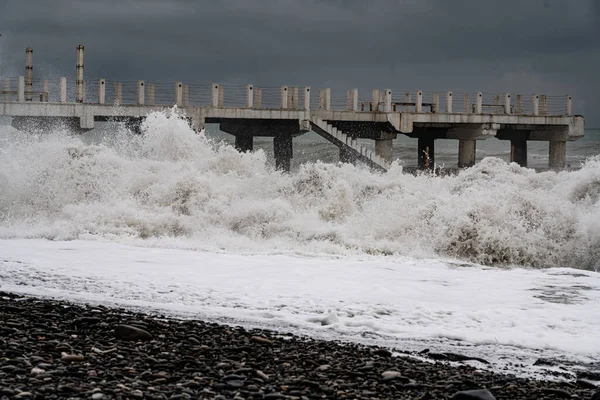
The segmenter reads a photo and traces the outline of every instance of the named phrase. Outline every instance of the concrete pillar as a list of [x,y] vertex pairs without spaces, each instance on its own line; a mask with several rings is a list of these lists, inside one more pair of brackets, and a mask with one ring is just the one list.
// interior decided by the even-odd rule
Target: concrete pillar
[[477,93],[476,104],[476,114],[482,114],[483,97],[481,92],[479,92]]
[[3,81],[4,101],[7,102],[11,101],[11,94],[9,93],[11,90],[11,88],[10,79],[7,78],[3,80]]
[[98,103],[101,104],[105,104],[106,92],[106,88],[105,79],[100,79],[98,82]]
[[311,88],[309,87],[305,87],[304,90],[304,110],[310,110],[310,94]]
[[298,96],[298,87],[295,86],[288,89],[288,107],[297,111],[299,102]]
[[448,113],[452,113],[453,111],[452,92],[447,92],[446,97],[446,112]]
[[330,88],[326,88],[325,91],[325,110],[329,111],[330,109],[331,111],[331,90]]
[[282,86],[280,89],[280,108],[283,109],[287,109],[288,107],[288,87],[286,86]]
[[17,101],[20,102],[24,102],[25,100],[25,80],[24,76],[19,76],[18,79],[18,92]]
[[511,114],[511,95],[508,93],[505,94],[504,108],[505,114]]
[[48,80],[43,80],[42,83],[42,93],[40,97],[40,101],[47,102],[49,101],[49,89]]
[[274,137],[274,152],[276,168],[278,170],[289,172],[291,168],[291,159],[293,156],[293,152],[292,135],[279,135]]
[[218,106],[222,108],[224,107],[224,87],[223,85],[219,85],[218,92]]
[[67,101],[67,81],[66,77],[61,77],[59,81],[60,103],[66,103]]
[[545,95],[541,95],[540,98],[540,114],[543,115],[547,115],[548,113],[547,96]]
[[472,112],[470,99],[470,95],[467,93],[466,93],[464,95],[464,112],[467,114],[473,113]]
[[29,47],[26,50],[25,74],[25,101],[32,101],[33,81],[33,64],[32,60],[33,54],[33,49]]
[[236,135],[235,138],[235,148],[240,152],[249,152],[253,151],[253,136],[251,135]]
[[517,95],[516,103],[517,101],[516,110],[517,115],[519,115],[523,114],[523,99],[522,95]]
[[371,107],[371,111],[377,111],[379,110],[380,94],[380,90],[378,89],[373,89],[372,94],[372,100]]
[[122,83],[118,82],[116,83],[115,84],[115,100],[114,104],[117,105],[121,105],[122,103]]
[[567,95],[566,98],[566,114],[567,116],[571,116],[572,114],[572,97],[569,95]]
[[[251,84],[247,84],[246,87],[246,107],[252,109],[254,105],[254,86]],[[236,139],[237,141],[237,136]]]
[[353,111],[358,111],[358,89],[350,89],[348,92],[348,110]]
[[415,109],[416,113],[420,113],[422,112],[423,94],[421,90],[420,90],[416,92],[416,102]]
[[189,86],[188,84],[184,84],[183,86],[182,99],[182,106],[184,107],[188,107],[189,105]]
[[539,115],[539,95],[535,94],[534,94],[532,98],[532,103],[533,115]]
[[432,112],[435,113],[439,113],[440,111],[440,97],[439,93],[434,93],[433,96],[433,107]]
[[175,104],[178,108],[183,106],[183,83],[181,82],[176,82],[175,87]]
[[84,82],[84,64],[83,60],[84,52],[84,46],[80,44],[77,48],[76,76],[76,102],[83,103],[84,99],[84,90],[83,86]]
[[511,148],[510,161],[518,164],[523,167],[527,167],[527,139],[511,139]]
[[155,105],[155,84],[149,82],[146,86],[147,95],[146,102],[147,105]]
[[418,140],[418,169],[434,169],[435,157],[434,138],[428,137],[419,137]]
[[566,164],[566,141],[549,141],[549,167],[553,169],[564,169]]
[[215,108],[219,108],[219,95],[220,89],[219,91],[220,85],[218,84],[214,84],[212,85],[211,94],[211,106]]
[[387,112],[391,112],[392,110],[392,93],[391,89],[385,89],[384,94],[384,111]]
[[375,154],[381,157],[385,160],[391,163],[392,162],[393,146],[393,139],[375,139]]
[[145,103],[145,83],[143,80],[139,80],[137,84],[137,104],[140,105],[144,105]]
[[459,139],[458,166],[460,168],[465,168],[473,166],[475,164],[476,156],[476,140],[472,139]]
[[255,95],[254,108],[259,109],[261,109],[262,105],[262,88],[256,88],[255,91]]

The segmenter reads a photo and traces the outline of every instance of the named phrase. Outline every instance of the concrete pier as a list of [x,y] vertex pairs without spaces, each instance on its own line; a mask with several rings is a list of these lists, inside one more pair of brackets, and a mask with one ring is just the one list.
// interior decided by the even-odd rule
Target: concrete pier
[[[145,80],[117,82],[94,78],[86,83],[90,94],[86,99],[83,56],[84,48],[81,44],[77,49],[75,88],[69,88],[66,76],[59,79],[57,92],[50,97],[59,100],[48,103],[48,82],[37,81],[33,74],[32,49],[27,48],[25,76],[3,80],[0,89],[0,116],[12,117],[13,126],[24,131],[37,131],[56,126],[67,127],[75,132],[84,132],[94,128],[95,121],[122,121],[132,131],[140,133],[141,122],[150,112],[167,110],[176,105],[189,121],[193,129],[200,130],[208,123],[218,123],[221,130],[235,136],[235,147],[241,152],[252,151],[254,137],[273,137],[276,168],[289,171],[293,154],[293,138],[312,129],[339,148],[340,162],[358,162],[381,171],[389,168],[394,155],[393,140],[400,134],[417,140],[419,169],[435,169],[435,139],[458,139],[457,165],[460,169],[475,165],[477,140],[503,140],[511,161],[527,167],[527,141],[547,141],[549,145],[549,168],[564,169],[567,142],[581,138],[584,133],[584,118],[573,114],[571,95],[551,96],[540,94],[485,94],[480,92],[461,95],[458,104],[454,104],[453,92],[426,93],[420,90],[394,92],[389,89],[375,89],[362,98],[356,88],[332,96],[331,88],[318,88],[318,99],[311,105],[311,87],[285,86],[260,88],[252,84],[226,87],[218,83],[199,85],[182,82],[153,82]],[[41,92],[34,92],[33,87],[41,87]],[[496,98],[491,102],[485,99]]]

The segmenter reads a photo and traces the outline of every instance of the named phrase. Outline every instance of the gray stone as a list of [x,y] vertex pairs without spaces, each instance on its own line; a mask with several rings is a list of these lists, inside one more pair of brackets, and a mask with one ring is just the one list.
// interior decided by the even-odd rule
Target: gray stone
[[147,331],[143,329],[129,325],[117,325],[115,328],[115,336],[119,339],[129,341],[139,341],[152,340],[152,335]]
[[480,390],[475,390],[461,391],[454,394],[451,398],[451,400],[496,400],[492,393],[485,389],[478,389]]

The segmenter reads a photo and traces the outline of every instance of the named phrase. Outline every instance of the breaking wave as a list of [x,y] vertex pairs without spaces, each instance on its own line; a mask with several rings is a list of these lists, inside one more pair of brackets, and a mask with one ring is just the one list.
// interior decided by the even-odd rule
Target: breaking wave
[[293,175],[275,171],[262,151],[241,154],[229,145],[212,141],[194,131],[173,112],[151,114],[144,124],[142,137],[115,130],[100,144],[87,144],[80,138],[58,131],[37,135],[20,135],[0,143],[0,237],[38,237],[61,240],[78,239],[110,240],[203,250],[248,253],[286,253],[343,255],[354,254],[395,254],[417,257],[449,257],[487,265],[521,265],[539,267],[566,266],[587,269],[600,269],[600,157],[589,159],[578,171],[539,173],[490,157],[454,176],[407,175],[397,163],[387,174],[375,174],[359,167],[316,162],[303,165]]

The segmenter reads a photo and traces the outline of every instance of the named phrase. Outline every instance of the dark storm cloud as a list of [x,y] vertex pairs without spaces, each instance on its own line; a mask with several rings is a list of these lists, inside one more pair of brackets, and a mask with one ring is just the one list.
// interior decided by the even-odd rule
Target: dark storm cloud
[[597,72],[600,68],[600,8],[595,0],[292,0],[103,0],[3,0],[0,6],[0,26],[2,53],[8,73],[21,74],[25,46],[34,47],[35,74],[74,74],[75,48],[79,43],[86,46],[86,76],[125,80],[142,79],[161,81],[244,83],[275,86],[285,84],[310,85],[314,87],[330,86],[342,95],[347,88],[356,87],[369,92],[373,88],[473,91],[572,94],[576,111],[586,115],[588,126],[600,125],[598,91],[600,84]]

